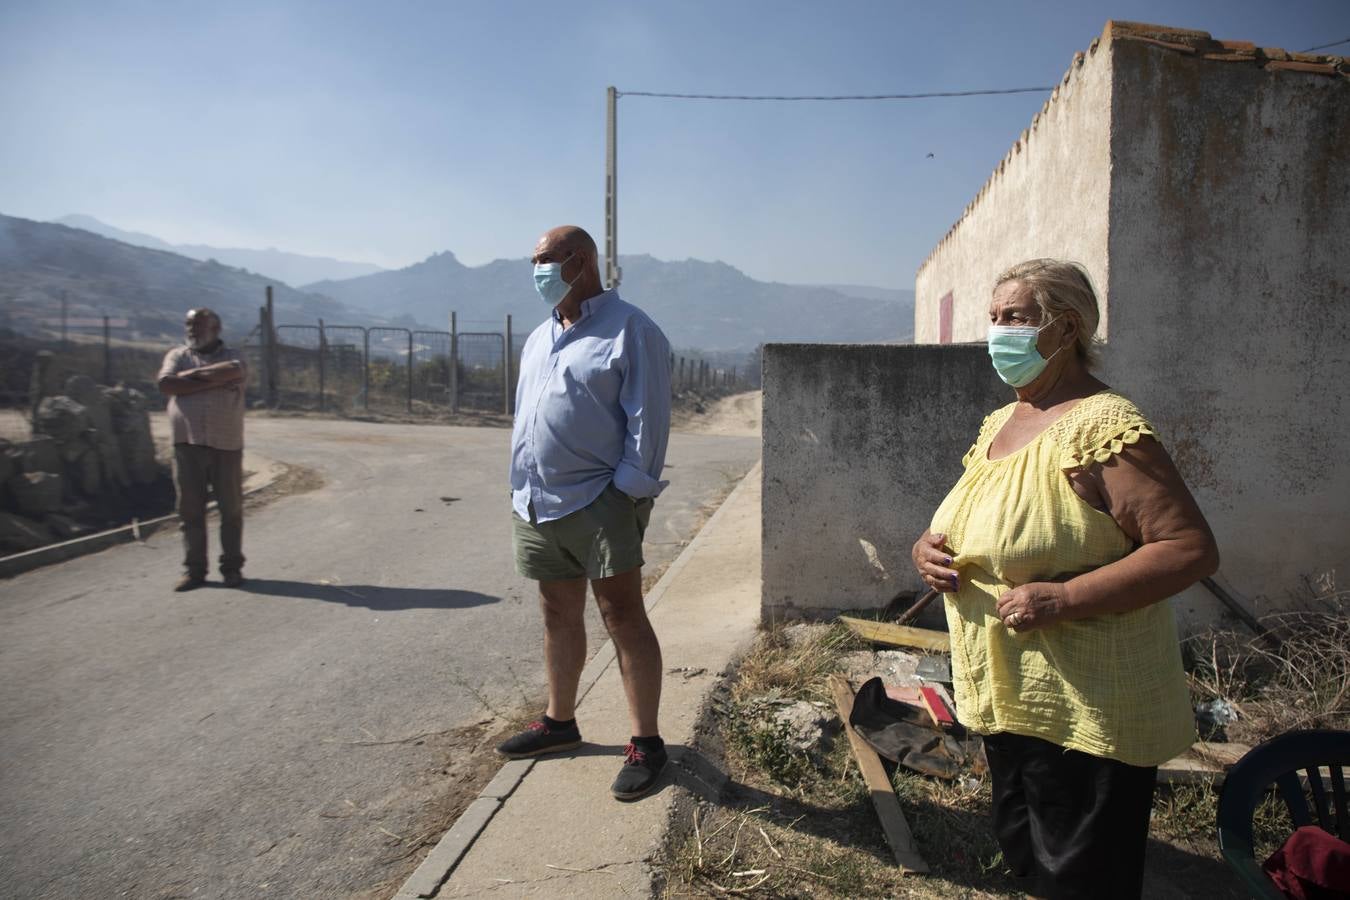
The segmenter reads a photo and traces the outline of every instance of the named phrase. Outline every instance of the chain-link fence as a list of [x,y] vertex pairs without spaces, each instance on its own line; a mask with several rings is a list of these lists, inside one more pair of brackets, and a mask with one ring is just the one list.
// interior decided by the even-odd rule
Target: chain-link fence
[[460,408],[487,410],[505,410],[507,388],[504,379],[504,335],[498,333],[476,332],[465,332],[458,335],[458,384]]
[[325,325],[321,331],[323,354],[325,394],[323,400],[323,407],[343,414],[348,414],[366,410],[366,380],[367,330],[361,326]]
[[414,331],[413,336],[413,389],[412,394],[414,406],[420,403],[438,409],[449,409],[453,406],[451,372],[452,336],[450,332],[438,331]]
[[278,369],[278,405],[291,409],[322,410],[326,376],[324,357],[321,351],[321,331],[318,326],[298,325],[281,325],[276,328],[276,357]]
[[368,410],[376,412],[409,412],[411,395],[408,368],[412,350],[412,334],[408,329],[384,326],[368,328],[368,352],[366,363],[368,389],[367,398]]

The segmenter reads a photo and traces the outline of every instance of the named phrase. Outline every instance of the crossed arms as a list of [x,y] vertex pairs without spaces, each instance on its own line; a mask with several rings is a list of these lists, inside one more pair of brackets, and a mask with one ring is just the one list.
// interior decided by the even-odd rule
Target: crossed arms
[[246,378],[242,364],[236,360],[229,360],[165,375],[159,378],[158,387],[161,393],[167,396],[181,396],[240,383]]

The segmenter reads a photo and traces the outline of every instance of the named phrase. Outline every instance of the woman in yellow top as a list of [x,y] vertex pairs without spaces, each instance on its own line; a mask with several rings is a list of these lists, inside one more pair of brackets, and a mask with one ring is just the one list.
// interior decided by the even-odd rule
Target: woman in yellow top
[[993,783],[994,827],[1007,864],[1016,875],[1037,879],[1032,889],[1051,897],[1138,897],[1157,766],[1188,747],[1194,738],[1193,719],[1169,597],[1218,569],[1218,552],[1209,526],[1147,419],[1132,403],[1090,374],[1099,309],[1090,281],[1080,265],[1041,258],[1016,265],[998,278],[990,308],[989,352],[1000,377],[1014,388],[1018,400],[988,415],[964,461],[965,471],[913,549],[914,564],[927,584],[945,594],[959,720],[983,735]]

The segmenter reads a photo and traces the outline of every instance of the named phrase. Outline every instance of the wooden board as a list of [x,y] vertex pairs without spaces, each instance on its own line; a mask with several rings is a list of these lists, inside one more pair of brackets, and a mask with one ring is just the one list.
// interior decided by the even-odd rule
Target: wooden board
[[1228,769],[1251,749],[1248,745],[1237,743],[1202,742],[1197,742],[1187,751],[1160,766],[1158,770],[1158,783],[1215,783],[1221,780]]
[[833,674],[829,676],[829,686],[837,707],[843,726],[881,822],[885,836],[898,865],[904,873],[924,874],[929,872],[929,866],[919,853],[890,781],[877,754],[848,723],[854,700],[854,692],[843,675]]
[[867,640],[888,645],[915,648],[936,652],[950,652],[949,636],[943,632],[872,621],[845,616],[839,616],[839,620],[844,623],[855,633]]

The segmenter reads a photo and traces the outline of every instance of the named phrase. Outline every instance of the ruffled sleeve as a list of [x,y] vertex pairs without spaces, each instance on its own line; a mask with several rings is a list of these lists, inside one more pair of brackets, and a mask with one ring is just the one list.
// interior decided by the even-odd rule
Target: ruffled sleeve
[[1114,455],[1120,453],[1128,446],[1136,444],[1144,436],[1158,437],[1156,431],[1143,414],[1132,402],[1118,394],[1108,391],[1086,399],[1052,427],[1060,450],[1060,467],[1066,470],[1080,468],[1107,461]]

